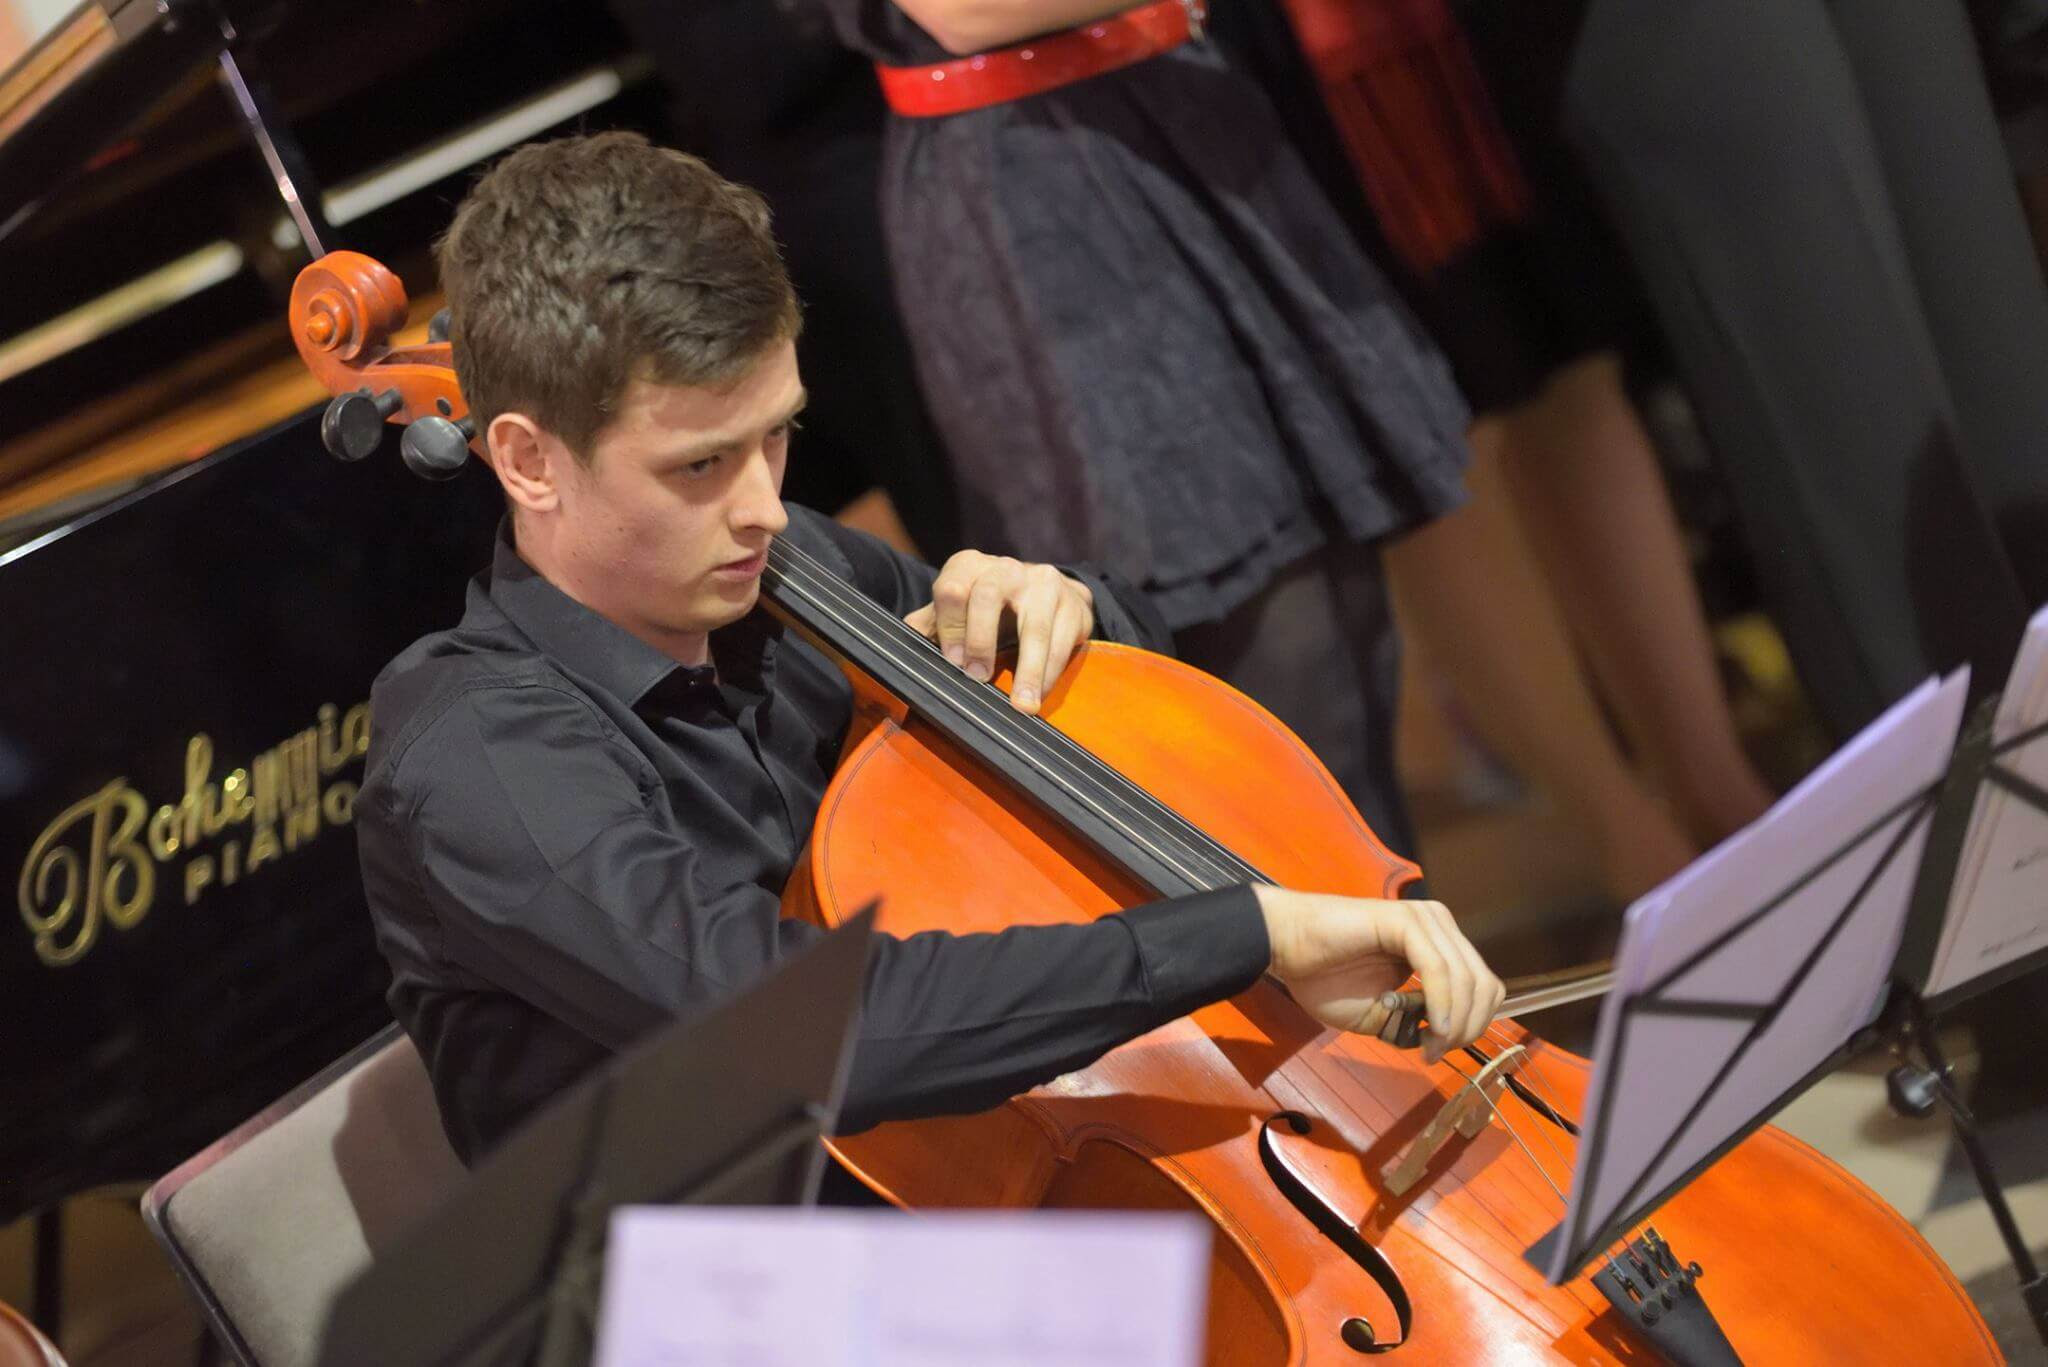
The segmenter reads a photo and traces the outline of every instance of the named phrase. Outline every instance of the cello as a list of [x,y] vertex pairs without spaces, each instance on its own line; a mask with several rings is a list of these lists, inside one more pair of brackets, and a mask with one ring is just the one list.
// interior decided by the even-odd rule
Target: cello
[[[1197,1213],[1214,1231],[1207,1353],[1218,1364],[1338,1363],[1380,1354],[1420,1362],[1890,1362],[1911,1351],[1954,1361],[1998,1361],[1989,1331],[1952,1274],[1906,1221],[1832,1162],[1775,1129],[1759,1129],[1701,1174],[1585,1275],[1552,1287],[1522,1257],[1562,1217],[1589,1065],[1503,1018],[1470,1050],[1428,1067],[1395,1042],[1327,1031],[1266,980],[981,1115],[892,1123],[828,1141],[839,1161],[884,1199],[902,1206],[1172,1209]],[[1080,650],[1032,718],[1008,706],[1006,674],[979,684],[946,661],[926,639],[790,545],[773,544],[761,588],[767,608],[842,666],[854,686],[854,719],[783,910],[829,926],[880,894],[884,930],[993,931],[1018,922],[1089,919],[1155,898],[1250,882],[1395,898],[1420,870],[1385,849],[1313,754],[1262,708],[1218,681],[1158,654],[1096,642]],[[424,475],[457,473],[477,444],[445,341],[392,346],[407,307],[398,279],[369,258],[334,252],[304,269],[292,293],[290,326],[303,360],[335,397],[321,423],[328,448],[348,459],[370,455],[386,423],[404,424],[404,459]]]

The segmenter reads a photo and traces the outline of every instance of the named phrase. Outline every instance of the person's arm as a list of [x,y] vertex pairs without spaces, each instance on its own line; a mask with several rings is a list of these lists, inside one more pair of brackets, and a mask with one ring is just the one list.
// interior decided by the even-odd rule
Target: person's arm
[[[439,956],[616,1051],[661,1022],[741,991],[778,960],[823,932],[782,916],[775,891],[717,879],[689,837],[650,803],[661,782],[582,699],[561,690],[533,687],[472,690],[401,756],[363,835],[373,858],[399,856],[434,922]],[[841,1123],[847,1131],[898,1118],[985,1109],[1192,1010],[1242,990],[1270,969],[1320,1021],[1335,1027],[1376,1033],[1387,1019],[1378,996],[1418,972],[1427,998],[1431,1054],[1476,1037],[1499,1004],[1502,989],[1438,906],[1236,887],[1155,903],[1084,924],[1017,927],[997,934],[876,936]]]
[[981,53],[1122,12],[1142,0],[895,0],[896,5],[951,54],[963,56]]

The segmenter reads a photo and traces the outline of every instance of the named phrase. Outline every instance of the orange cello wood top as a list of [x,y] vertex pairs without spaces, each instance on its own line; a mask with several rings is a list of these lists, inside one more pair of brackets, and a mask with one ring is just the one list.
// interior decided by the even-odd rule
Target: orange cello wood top
[[[1411,1334],[1392,1359],[1420,1363],[1652,1363],[1657,1355],[1627,1333],[1587,1278],[1550,1288],[1522,1260],[1522,1251],[1561,1219],[1574,1142],[1511,1097],[1470,1141],[1452,1140],[1404,1197],[1390,1197],[1376,1176],[1464,1083],[1457,1057],[1428,1069],[1413,1052],[1318,1028],[1270,981],[1110,1052],[1100,1061],[983,1115],[888,1125],[832,1144],[864,1181],[899,1204],[1177,1209],[1201,1213],[1216,1231],[1207,1356],[1222,1367],[1353,1362],[1361,1355],[1344,1340],[1360,1323],[1382,1345],[1396,1336],[1397,1308],[1378,1280],[1281,1196],[1266,1162],[1280,1165],[1383,1256],[1414,1313]],[[1770,1128],[1749,1137],[1654,1215],[1679,1256],[1706,1266],[1703,1291],[1746,1364],[1998,1362],[1991,1335],[1955,1278],[1904,1220],[1832,1162]],[[1147,898],[1143,890],[854,669],[857,711],[845,758],[817,816],[807,863],[792,874],[785,909],[828,923],[881,892],[883,928],[900,933],[1092,918]],[[1315,758],[1265,711],[1217,681],[1164,658],[1100,643],[1083,649],[1045,702],[1046,719],[1279,883],[1365,895],[1392,895],[1415,871],[1376,840]],[[294,339],[329,391],[398,389],[401,421],[461,403],[445,346],[390,350],[389,332],[404,315],[403,291],[366,258],[336,262],[294,294]],[[1587,1063],[1503,1024],[1490,1043],[1529,1046],[1523,1077],[1568,1116],[1583,1102]],[[1305,1135],[1275,1128],[1282,1111],[1304,1117]]]
[[[1279,1196],[1258,1155],[1261,1123],[1283,1109],[1313,1117],[1310,1135],[1276,1140],[1285,1160],[1388,1257],[1415,1307],[1412,1337],[1393,1357],[1424,1362],[1654,1362],[1586,1278],[1549,1288],[1521,1254],[1561,1218],[1574,1140],[1508,1096],[1526,1153],[1497,1121],[1468,1143],[1453,1140],[1406,1198],[1387,1197],[1375,1179],[1463,1082],[1462,1073],[1372,1040],[1320,1030],[1270,982],[1146,1036],[986,1116],[898,1124],[834,1141],[835,1152],[879,1192],[905,1205],[1169,1207],[1197,1210],[1213,1221],[1219,1253],[1211,1292],[1210,1361],[1221,1364],[1353,1362],[1338,1327],[1356,1315],[1394,1338],[1395,1312],[1377,1283]],[[1682,1258],[1704,1264],[1703,1292],[1745,1363],[1894,1362],[1909,1341],[1954,1362],[1999,1360],[1986,1326],[1956,1280],[1906,1221],[1836,1165],[1781,1132],[1766,1128],[1737,1147],[1652,1217]],[[789,906],[827,921],[881,893],[884,930],[990,930],[1014,923],[1086,919],[1148,897],[921,723],[876,705],[827,794]],[[1097,643],[1086,648],[1047,700],[1045,717],[1279,883],[1359,894],[1392,895],[1411,869],[1383,850],[1313,756],[1261,708],[1212,679],[1156,655]],[[1582,1104],[1587,1063],[1505,1025],[1496,1036],[1532,1050],[1522,1075],[1567,1116]]]

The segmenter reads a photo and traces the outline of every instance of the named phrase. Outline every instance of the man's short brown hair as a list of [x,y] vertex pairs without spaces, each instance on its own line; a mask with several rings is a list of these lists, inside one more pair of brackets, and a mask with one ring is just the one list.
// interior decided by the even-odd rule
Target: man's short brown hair
[[675,385],[717,385],[738,377],[773,344],[796,336],[799,310],[760,195],[723,179],[696,157],[653,146],[638,133],[610,132],[527,145],[495,165],[470,191],[436,249],[460,384],[480,433],[507,410],[528,413],[585,461],[632,379]]

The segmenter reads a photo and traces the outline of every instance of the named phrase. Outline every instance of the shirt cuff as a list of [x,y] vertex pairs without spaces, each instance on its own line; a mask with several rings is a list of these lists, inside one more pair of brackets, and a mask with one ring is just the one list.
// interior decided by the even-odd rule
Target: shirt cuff
[[1172,638],[1164,622],[1148,599],[1120,577],[1092,566],[1058,565],[1062,573],[1085,584],[1091,592],[1095,620],[1093,638],[1172,654]]
[[1144,905],[1125,912],[1123,918],[1135,939],[1152,1003],[1168,1020],[1247,989],[1269,968],[1271,951],[1263,915],[1254,892],[1247,884]]

